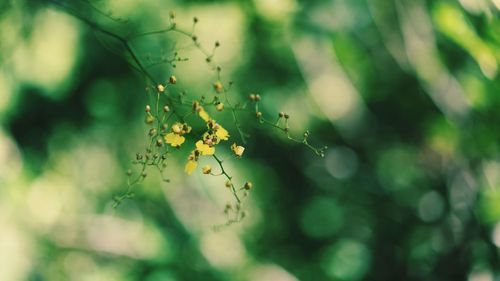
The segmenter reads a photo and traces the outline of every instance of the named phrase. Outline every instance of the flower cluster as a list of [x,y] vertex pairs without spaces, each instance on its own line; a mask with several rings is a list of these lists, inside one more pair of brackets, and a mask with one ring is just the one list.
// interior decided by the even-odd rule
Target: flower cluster
[[[255,105],[255,115],[260,124],[268,125],[285,133],[288,139],[306,146],[320,156],[324,155],[324,148],[319,149],[314,147],[308,142],[309,132],[304,133],[304,139],[297,139],[291,136],[289,130],[289,115],[280,111],[278,115],[278,121],[274,122],[267,120],[259,109],[261,96],[257,94],[249,94],[249,101],[243,102],[235,102],[229,98],[228,93],[231,89],[232,82],[224,83],[221,77],[221,67],[215,64],[214,59],[215,51],[221,44],[216,42],[211,53],[202,47],[194,32],[194,27],[198,22],[198,18],[193,20],[193,30],[189,32],[180,30],[175,21],[175,13],[170,13],[170,26],[163,30],[132,35],[129,40],[113,35],[128,47],[129,41],[140,37],[154,34],[174,32],[186,36],[191,39],[194,45],[205,57],[206,62],[216,74],[212,87],[213,100],[209,102],[203,96],[199,99],[191,100],[182,91],[176,94],[172,86],[177,84],[177,77],[171,75],[164,84],[157,82],[141,61],[137,57],[131,48],[125,48],[130,54],[139,71],[146,77],[150,84],[147,88],[152,104],[145,107],[145,123],[150,127],[148,132],[149,144],[145,153],[138,153],[134,164],[140,165],[140,173],[134,175],[130,169],[127,173],[128,177],[128,188],[125,194],[115,197],[115,207],[124,199],[133,197],[132,187],[142,182],[147,175],[147,169],[152,166],[158,169],[164,181],[169,182],[163,176],[164,169],[171,153],[181,148],[188,138],[194,139],[194,147],[187,156],[187,161],[184,165],[184,171],[189,175],[196,171],[201,157],[212,157],[219,167],[214,170],[211,165],[206,165],[200,169],[202,174],[214,176],[222,176],[226,178],[225,185],[235,198],[235,202],[227,204],[224,211],[228,216],[228,224],[239,221],[246,216],[242,199],[247,197],[249,192],[253,187],[252,182],[247,181],[239,187],[234,186],[235,181],[225,168],[222,159],[215,153],[221,149],[230,150],[236,159],[242,158],[246,148],[234,141],[229,147],[220,144],[229,141],[230,133],[218,122],[210,116],[206,109],[211,105],[217,112],[230,111],[236,131],[241,143],[246,143],[248,136],[241,124],[239,113],[246,110],[248,103]],[[175,62],[187,61],[187,58],[181,58],[176,51],[172,58],[159,61],[176,68]],[[193,114],[204,122],[204,129],[199,131],[189,125],[194,120],[187,120]],[[230,212],[233,216],[229,217]]]
[[[209,115],[197,100],[193,104],[193,111],[197,113],[200,118],[206,122],[207,131],[203,133],[202,138],[196,142],[195,148],[191,153],[188,158],[188,162],[185,166],[185,173],[190,174],[197,168],[199,156],[209,156],[214,155],[215,151],[215,146],[222,141],[227,141],[229,138],[229,132],[213,119]],[[211,167],[205,166],[203,170],[203,174],[210,174]],[[241,156],[242,152],[241,153],[237,156]]]

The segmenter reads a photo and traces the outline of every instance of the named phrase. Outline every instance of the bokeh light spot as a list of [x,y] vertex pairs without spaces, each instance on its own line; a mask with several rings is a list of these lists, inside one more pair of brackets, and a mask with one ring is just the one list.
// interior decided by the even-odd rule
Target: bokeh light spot
[[352,150],[346,147],[339,147],[341,146],[330,149],[326,154],[325,162],[327,171],[334,177],[338,179],[345,179],[349,178],[356,172],[358,165],[358,161],[356,153]]
[[441,195],[435,191],[431,191],[426,193],[420,198],[418,206],[418,212],[419,216],[423,221],[428,222],[436,221],[438,219],[442,216],[444,209],[444,201]]
[[333,278],[337,278],[341,280],[359,280],[363,278],[370,266],[371,260],[370,251],[364,244],[354,240],[348,239],[344,239],[339,241],[325,251],[325,254],[321,264],[326,274]]

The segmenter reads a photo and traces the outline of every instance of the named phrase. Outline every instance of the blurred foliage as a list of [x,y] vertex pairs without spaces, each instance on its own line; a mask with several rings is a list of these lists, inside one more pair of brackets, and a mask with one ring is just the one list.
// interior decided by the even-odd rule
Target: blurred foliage
[[[491,281],[500,279],[500,111],[500,23],[499,0],[371,0],[359,1],[337,0],[169,1],[99,0],[79,1],[0,0],[0,280],[347,280],[452,280]],[[288,140],[280,131],[258,125],[252,112],[242,114],[242,127],[251,135],[243,160],[225,162],[238,178],[251,178],[255,187],[246,208],[249,214],[245,221],[216,232],[210,227],[225,221],[222,207],[231,198],[221,178],[183,174],[187,150],[167,168],[168,185],[152,173],[136,191],[136,197],[113,209],[111,198],[126,189],[126,173],[136,152],[143,150],[147,133],[143,110],[148,101],[145,78],[130,66],[131,57],[115,39],[97,30],[99,26],[122,36],[165,28],[171,10],[176,12],[179,26],[189,31],[194,15],[200,20],[196,32],[201,43],[211,46],[217,39],[222,45],[215,58],[222,67],[224,79],[234,81],[231,95],[243,101],[251,92],[262,95],[261,111],[268,117],[283,111],[290,114],[290,134],[300,136],[307,128],[315,144],[329,146],[324,158],[319,158],[304,147]],[[131,44],[141,62],[151,65],[150,70],[155,79],[164,80],[175,73],[179,86],[194,96],[204,95],[214,82],[203,57],[179,37],[162,34],[137,39]],[[169,57],[174,50],[190,60],[173,65],[155,62]],[[223,115],[220,121],[231,125],[232,117]]]

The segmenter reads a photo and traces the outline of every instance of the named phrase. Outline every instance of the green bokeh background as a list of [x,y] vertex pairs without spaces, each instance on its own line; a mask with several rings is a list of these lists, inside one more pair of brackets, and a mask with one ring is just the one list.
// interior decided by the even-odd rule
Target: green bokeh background
[[[496,0],[328,0],[179,1],[155,0],[45,1],[3,0],[0,6],[0,280],[253,280],[258,281],[325,280],[449,280],[492,281],[500,279],[500,78],[500,1]],[[122,36],[167,27],[170,11],[175,10],[179,27],[190,31],[194,15],[200,20],[195,32],[202,44],[212,46],[217,39],[222,44],[215,56],[225,80],[233,80],[232,99],[244,101],[250,92],[262,95],[261,111],[274,119],[281,110],[290,114],[291,134],[299,137],[309,129],[313,145],[329,147],[322,159],[305,147],[286,140],[281,132],[259,125],[251,113],[241,115],[242,127],[252,136],[240,161],[223,153],[226,166],[240,183],[250,179],[255,186],[245,207],[249,214],[244,221],[214,233],[212,226],[226,221],[221,209],[231,197],[222,178],[202,175],[199,171],[188,177],[182,171],[190,147],[181,148],[167,170],[171,183],[163,183],[153,170],[136,192],[137,196],[113,210],[111,197],[125,190],[126,172],[135,153],[144,149],[148,127],[144,124],[144,105],[148,103],[145,79],[130,66],[131,58],[116,41],[71,15],[75,14]],[[165,82],[172,73],[178,77],[177,89],[186,90],[192,99],[211,94],[212,72],[189,40],[164,33],[135,40],[131,45],[142,63],[148,64],[178,52],[189,61],[178,63],[176,69],[165,63],[149,68],[156,80]],[[237,141],[230,114],[226,111],[217,116]]]

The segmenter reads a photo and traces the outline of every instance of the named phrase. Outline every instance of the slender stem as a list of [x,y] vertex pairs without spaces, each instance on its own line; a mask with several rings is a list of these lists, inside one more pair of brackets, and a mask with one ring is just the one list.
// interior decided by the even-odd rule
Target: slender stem
[[[282,127],[279,125],[279,121],[283,118],[279,118],[277,122],[275,123],[272,122],[268,120],[263,117],[259,117],[259,123],[264,124],[277,129],[285,133],[286,138],[296,143],[302,144],[314,152],[317,156],[324,157],[324,154],[326,147],[321,148],[317,148],[311,145],[308,141],[308,137],[309,136],[305,135],[302,140],[292,137],[289,131],[288,118],[285,118],[285,125],[286,126]],[[256,113],[259,112],[256,104]]]
[[53,0],[48,1],[52,3],[65,10],[69,14],[73,16],[86,24],[96,31],[102,33],[111,37],[115,39],[122,44],[125,49],[129,54],[137,66],[138,70],[144,75],[151,81],[155,84],[157,84],[153,77],[144,67],[127,41],[127,39],[115,33],[105,29],[97,24],[86,18],[80,15],[75,11],[66,5],[57,1]]
[[223,161],[218,158],[214,153],[213,155],[214,159],[216,160],[219,165],[220,169],[221,167],[221,172],[230,182],[231,186],[231,190],[234,196],[238,203],[241,203],[241,201],[234,186],[234,185],[231,180],[232,180],[232,178],[225,170],[222,163]]

